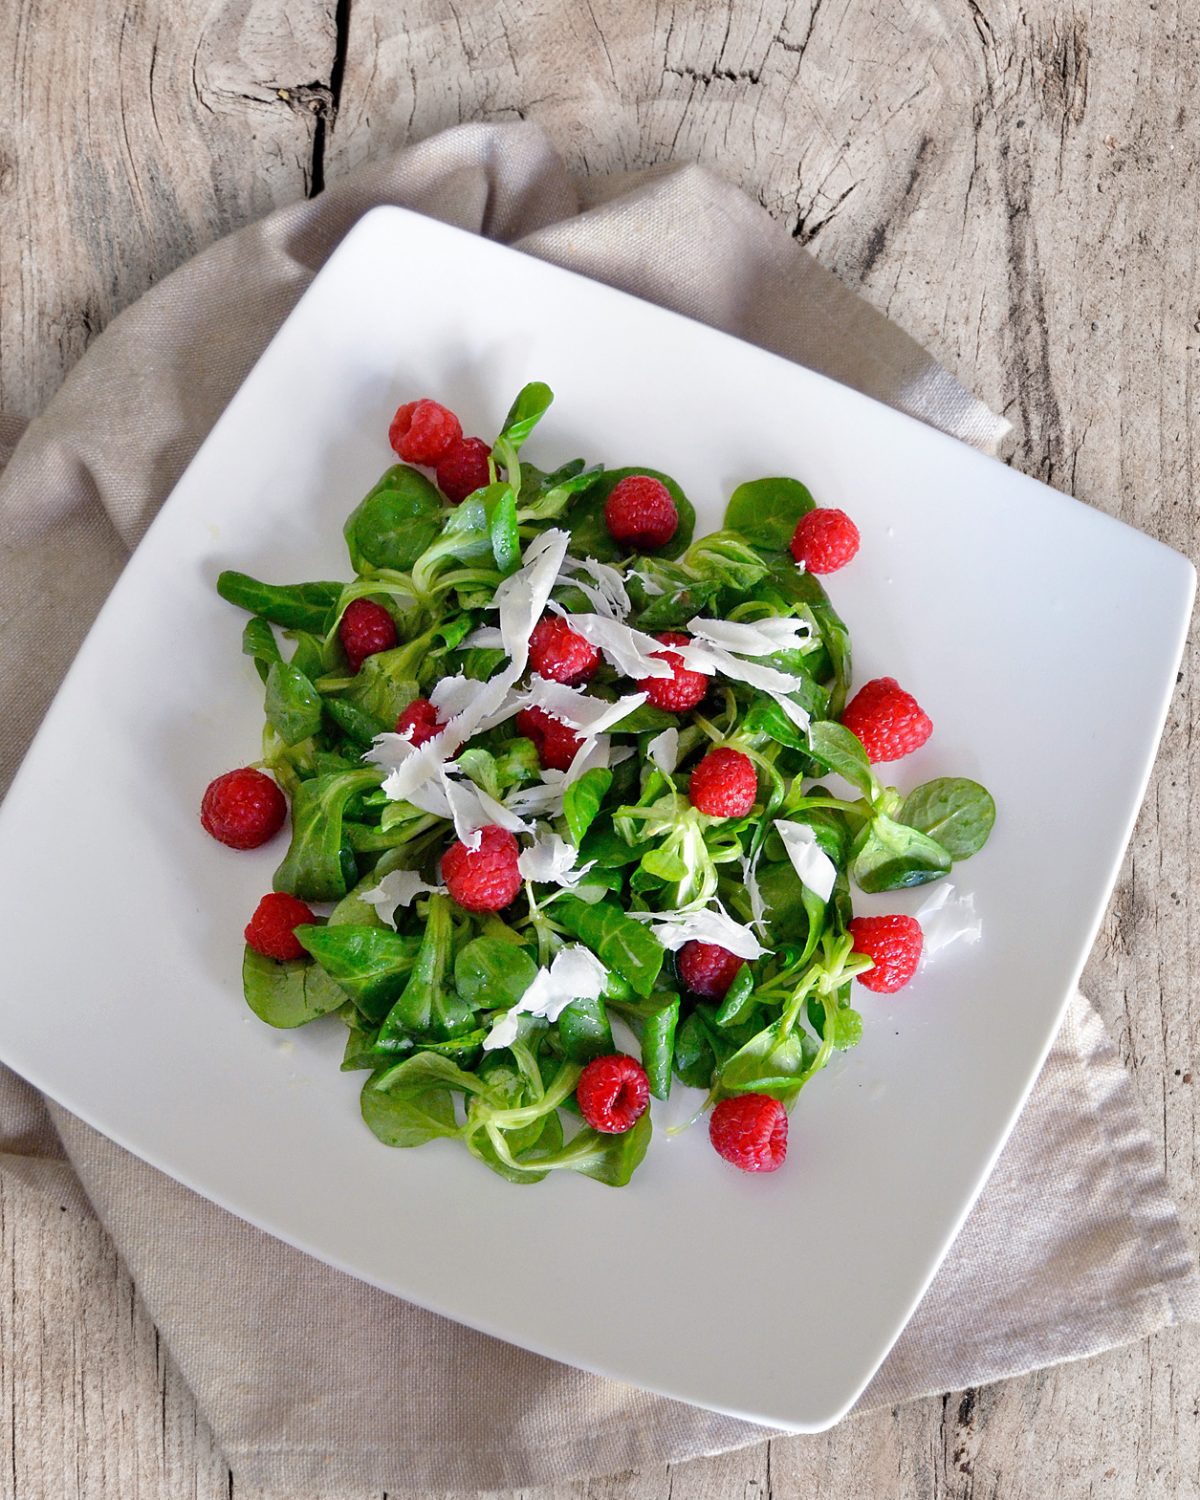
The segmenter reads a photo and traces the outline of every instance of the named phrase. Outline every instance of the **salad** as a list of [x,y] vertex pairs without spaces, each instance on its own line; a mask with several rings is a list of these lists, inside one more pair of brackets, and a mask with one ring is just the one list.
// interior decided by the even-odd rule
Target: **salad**
[[249,614],[242,642],[265,687],[262,758],[213,780],[200,809],[203,828],[230,848],[258,848],[291,821],[289,846],[245,933],[244,999],[261,1021],[286,1029],[334,1016],[346,1029],[343,1070],[363,1070],[362,1116],[381,1142],[403,1148],[451,1138],[508,1181],[532,1184],[563,1168],[614,1186],[627,1183],[651,1144],[650,1099],[693,1088],[717,1152],[746,1171],[773,1171],[786,1159],[789,1109],[834,1053],[855,1046],[863,1029],[855,990],[893,992],[911,979],[922,953],[921,923],[903,914],[854,916],[852,890],[879,893],[939,880],[986,843],[996,812],[987,790],[968,779],[942,777],[901,793],[876,770],[921,746],[934,727],[915,699],[890,677],[851,690],[851,642],[818,577],[851,563],[861,543],[855,524],[790,478],[751,479],[731,494],[722,530],[696,540],[694,509],[674,479],[653,469],[570,462],[548,471],[524,460],[524,446],[553,399],[544,383],[521,390],[493,444],[465,436],[453,412],[427,398],[400,407],[388,434],[397,458],[343,526],[353,580],[276,584],[225,571],[220,596]]

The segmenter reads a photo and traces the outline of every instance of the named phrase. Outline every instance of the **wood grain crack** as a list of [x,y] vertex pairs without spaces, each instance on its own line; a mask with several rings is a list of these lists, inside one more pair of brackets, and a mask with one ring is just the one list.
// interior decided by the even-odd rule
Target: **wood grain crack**
[[318,112],[313,135],[311,165],[309,177],[309,197],[313,197],[325,187],[325,158],[328,141],[328,133],[336,117],[341,101],[350,37],[352,0],[337,0],[334,19],[334,52],[325,107]]

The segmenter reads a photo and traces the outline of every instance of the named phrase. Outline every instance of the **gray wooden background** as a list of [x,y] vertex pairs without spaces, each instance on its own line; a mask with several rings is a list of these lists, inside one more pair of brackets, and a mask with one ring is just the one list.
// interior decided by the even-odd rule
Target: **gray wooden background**
[[[0,8],[0,411],[34,414],[110,316],[196,249],[266,210],[315,191],[360,161],[463,120],[536,119],[581,174],[700,159],[741,184],[822,261],[907,329],[1017,426],[1012,463],[1194,554],[1200,360],[1200,278],[1197,271],[1200,0],[752,0],[6,0]],[[1184,1329],[1084,1363],[851,1421],[821,1440],[784,1441],[724,1458],[529,1493],[525,1500],[802,1500],[901,1497],[1191,1496],[1200,1494],[1200,1332]],[[0,1186],[0,1497],[250,1497],[230,1476],[102,1231]],[[1152,786],[1086,981],[1131,1068],[1190,1235],[1200,1224],[1194,1169],[1199,1136],[1193,1070],[1200,954],[1187,897],[1200,831],[1192,752],[1192,658],[1188,659]]]

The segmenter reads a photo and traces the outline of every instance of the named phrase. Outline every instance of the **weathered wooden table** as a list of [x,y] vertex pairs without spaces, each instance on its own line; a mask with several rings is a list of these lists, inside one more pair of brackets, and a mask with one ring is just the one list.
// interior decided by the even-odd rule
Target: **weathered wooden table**
[[[1193,491],[1200,444],[1200,274],[1197,269],[1200,3],[1189,0],[757,0],[245,0],[9,0],[0,10],[0,411],[35,413],[108,317],[208,241],[272,207],[313,192],[358,162],[462,120],[536,119],[581,174],[676,160],[703,160],[742,185],[827,264],[910,331],[1017,426],[1013,463],[1194,553]],[[782,1441],[724,1458],[536,1493],[536,1500],[783,1497],[1188,1496],[1200,1493],[1200,1332],[1184,1329],[1085,1363],[848,1422],[821,1440]],[[1,1197],[0,1388],[3,1497],[241,1497],[102,1233],[11,1189]],[[1132,1068],[1189,1233],[1198,1228],[1194,989],[1200,964],[1188,907],[1190,860],[1200,852],[1189,660],[1144,811],[1086,980]]]

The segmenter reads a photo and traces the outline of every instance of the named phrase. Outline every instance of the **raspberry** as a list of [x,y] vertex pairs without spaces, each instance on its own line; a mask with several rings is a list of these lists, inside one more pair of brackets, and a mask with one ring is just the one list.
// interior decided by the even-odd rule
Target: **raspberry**
[[441,873],[451,896],[465,910],[477,912],[499,911],[512,903],[521,888],[521,877],[518,868],[518,845],[512,833],[496,825],[487,825],[481,829],[481,844],[473,852],[461,841],[456,841],[441,859]]
[[649,1103],[649,1079],[643,1067],[633,1058],[624,1054],[613,1054],[596,1058],[585,1066],[577,1084],[576,1098],[584,1119],[593,1129],[604,1133],[619,1134],[630,1130],[646,1111]]
[[717,1152],[727,1161],[746,1172],[772,1172],[782,1166],[787,1155],[788,1117],[781,1102],[766,1095],[749,1093],[723,1099],[713,1110],[709,1124],[710,1141]]
[[356,599],[347,606],[339,625],[339,637],[353,673],[357,673],[368,656],[393,648],[398,640],[396,625],[391,616],[382,606],[367,599]]
[[462,437],[462,430],[458,418],[441,404],[427,398],[399,406],[389,428],[389,442],[396,453],[405,462],[425,466],[435,466]]
[[742,817],[749,813],[757,797],[757,776],[753,763],[746,754],[728,747],[722,747],[709,752],[693,770],[689,785],[689,797],[692,804],[702,813],[717,817]]
[[862,743],[871,762],[883,762],[895,760],[921,747],[932,733],[933,724],[912,696],[900,688],[895,678],[885,677],[867,682],[844,708],[841,721]]
[[[708,682],[704,675],[686,668],[677,652],[663,651],[651,654],[666,661],[674,668],[672,677],[653,677],[640,680],[638,684],[639,689],[646,692],[652,706],[675,712],[685,712],[697,706],[707,692]],[[681,632],[665,632],[655,637],[666,646],[688,645],[690,638]]]
[[675,961],[680,978],[691,993],[706,999],[722,999],[726,995],[744,964],[745,960],[719,945],[689,939],[680,950]]
[[251,767],[226,772],[210,783],[202,800],[200,819],[203,827],[210,835],[226,846],[241,850],[257,848],[274,836],[283,825],[288,810],[283,793],[272,779]]
[[845,512],[832,508],[817,508],[803,515],[795,529],[790,546],[792,554],[797,563],[803,563],[808,571],[815,574],[827,574],[836,571],[851,561],[859,550],[860,536],[857,527]]
[[618,543],[631,548],[646,550],[662,547],[672,539],[678,527],[679,517],[675,503],[666,487],[661,481],[645,475],[631,475],[619,481],[612,490],[605,504],[605,519],[609,532]]
[[530,635],[529,649],[530,661],[534,671],[543,677],[561,683],[574,685],[589,680],[599,665],[599,651],[581,635],[571,629],[568,621],[558,616],[543,616]]
[[859,982],[866,988],[877,993],[890,994],[905,986],[913,976],[921,956],[923,945],[923,933],[919,922],[913,917],[898,914],[855,918],[849,923],[848,930],[854,942],[854,952],[867,955],[874,960],[875,968],[858,976]]
[[572,730],[541,708],[533,707],[519,712],[516,717],[516,726],[519,733],[534,742],[542,769],[568,770],[582,743]]
[[298,925],[314,923],[315,915],[306,904],[290,894],[273,892],[262,898],[244,932],[245,942],[259,954],[281,962],[305,957],[306,951],[295,936],[294,930]]
[[476,490],[485,487],[490,481],[489,460],[491,447],[479,437],[461,438],[453,444],[437,462],[436,477],[438,486],[452,503],[458,504]]
[[402,735],[407,733],[410,743],[418,749],[447,727],[445,722],[439,716],[436,707],[428,699],[418,698],[409,703],[399,716],[395,726],[395,733]]

